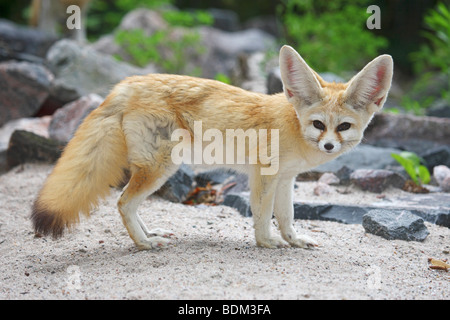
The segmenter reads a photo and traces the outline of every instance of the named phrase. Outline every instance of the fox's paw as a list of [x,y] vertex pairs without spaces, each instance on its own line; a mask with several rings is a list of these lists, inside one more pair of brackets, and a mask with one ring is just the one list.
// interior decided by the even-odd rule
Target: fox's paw
[[136,244],[140,250],[146,250],[163,249],[167,248],[170,242],[168,239],[160,236],[154,236],[152,237],[147,238],[149,239],[142,240],[137,243]]
[[279,237],[270,237],[262,239],[257,239],[256,241],[258,246],[268,248],[274,249],[277,248],[282,248],[289,247],[288,243]]
[[300,235],[287,240],[291,246],[296,247],[308,249],[311,249],[317,246],[318,246],[318,244],[315,240],[308,236],[304,235]]
[[156,228],[149,231],[145,234],[149,237],[158,237],[169,238],[175,235],[174,234],[171,230],[168,230],[160,228]]

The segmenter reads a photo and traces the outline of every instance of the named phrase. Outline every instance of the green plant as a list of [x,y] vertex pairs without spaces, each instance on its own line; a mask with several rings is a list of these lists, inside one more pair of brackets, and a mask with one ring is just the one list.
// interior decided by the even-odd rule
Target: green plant
[[152,9],[174,4],[174,0],[154,0],[150,1],[146,0],[118,0],[116,1],[92,1],[90,5],[87,21],[88,34],[91,40],[95,40],[102,35],[109,33],[119,25],[122,19],[128,12],[141,7]]
[[429,170],[425,166],[421,164],[425,161],[418,156],[412,152],[402,152],[399,154],[392,153],[391,156],[403,167],[410,177],[417,185],[426,184],[430,183],[430,175]]
[[212,25],[214,21],[212,15],[207,12],[202,10],[198,10],[190,12],[173,10],[163,11],[163,18],[172,26],[176,26],[193,27],[199,25]]
[[[213,19],[211,15],[202,11],[188,12],[169,10],[162,13],[163,18],[168,22],[169,27],[163,30],[159,30],[147,37],[144,31],[139,29],[131,30],[121,30],[116,33],[115,40],[126,52],[131,58],[131,62],[142,67],[152,62],[159,66],[165,71],[171,73],[188,73],[192,75],[200,75],[201,71],[197,68],[187,71],[185,70],[186,64],[186,55],[191,54],[199,54],[203,53],[205,49],[200,43],[200,36],[198,32],[190,28],[182,28],[185,27],[192,27],[201,24],[209,24],[213,23]],[[175,27],[181,27],[177,33]],[[161,53],[163,50],[167,53],[163,56]]]
[[406,95],[402,97],[401,101],[401,105],[406,111],[414,114],[420,116],[425,114],[425,110],[435,101],[434,97],[430,96],[426,97],[420,101],[416,100],[412,98],[408,95]]
[[357,0],[353,1],[339,0],[332,1],[318,0],[282,0],[278,12],[285,27],[286,41],[295,47],[312,67],[320,72],[327,71],[339,73],[361,67],[377,55],[379,49],[386,47],[388,43],[386,39],[374,35],[366,26],[366,21],[369,15],[366,11],[369,3],[367,0]]
[[231,80],[228,76],[222,73],[217,73],[214,78],[214,79],[222,82],[227,84],[231,84],[232,81]]
[[426,29],[422,34],[427,39],[427,43],[423,44],[417,52],[413,52],[410,56],[415,72],[419,77],[414,83],[408,94],[403,97],[401,105],[408,111],[412,112],[417,115],[423,115],[426,109],[437,99],[443,98],[450,102],[450,83],[439,93],[432,96],[421,94],[421,92],[426,92],[426,88],[432,86],[432,79],[436,77],[436,73],[445,74],[450,80],[450,11],[448,6],[443,3],[439,3],[435,9],[429,11],[424,18],[424,24]]
[[442,2],[437,5],[435,9],[429,11],[425,18],[424,17],[425,26],[427,30],[423,32],[423,36],[428,40],[428,43],[422,45],[419,51],[412,54],[411,57],[415,65],[415,72],[420,73],[430,68],[438,70],[443,73],[450,75],[450,9],[449,5]]
[[[151,60],[157,64],[161,63],[161,56],[158,51],[157,46],[165,36],[165,32],[156,31],[150,38],[146,36],[143,30],[139,29],[133,30],[119,30],[115,35],[115,41],[120,45],[125,48],[127,54],[131,56],[132,60],[131,62],[136,65],[142,67],[146,66]],[[122,58],[117,54],[115,59],[122,60]]]

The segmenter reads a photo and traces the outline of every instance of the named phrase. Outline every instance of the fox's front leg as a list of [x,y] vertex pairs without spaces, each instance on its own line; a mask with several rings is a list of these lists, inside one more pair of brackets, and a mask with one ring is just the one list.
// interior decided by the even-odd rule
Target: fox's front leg
[[280,237],[271,235],[270,228],[270,221],[272,217],[275,193],[277,182],[276,176],[263,176],[255,170],[250,176],[249,178],[251,192],[250,199],[251,208],[254,222],[255,236],[257,245],[262,247],[273,248],[286,247],[287,243],[282,239]]
[[318,244],[315,240],[305,235],[297,235],[293,225],[294,210],[293,209],[293,190],[295,179],[295,178],[284,179],[280,179],[277,186],[274,203],[274,213],[278,223],[281,234],[284,240],[286,240],[291,246],[305,248],[310,248]]

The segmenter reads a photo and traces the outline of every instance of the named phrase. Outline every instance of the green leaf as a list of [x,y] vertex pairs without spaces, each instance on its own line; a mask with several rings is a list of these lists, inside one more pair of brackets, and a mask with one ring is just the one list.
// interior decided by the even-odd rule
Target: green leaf
[[401,157],[409,160],[413,162],[412,163],[416,166],[419,166],[422,160],[421,158],[414,153],[412,152],[410,152],[404,151],[400,153],[400,155]]
[[431,178],[430,177],[430,173],[426,166],[421,165],[418,169],[419,177],[419,178],[423,184],[427,184],[430,182]]
[[230,78],[226,75],[222,73],[217,73],[214,79],[222,82],[227,84],[231,84],[231,82]]
[[419,183],[418,180],[417,174],[413,161],[409,159],[402,157],[401,155],[392,153],[391,156],[401,165],[402,165],[405,170],[412,180],[417,184]]

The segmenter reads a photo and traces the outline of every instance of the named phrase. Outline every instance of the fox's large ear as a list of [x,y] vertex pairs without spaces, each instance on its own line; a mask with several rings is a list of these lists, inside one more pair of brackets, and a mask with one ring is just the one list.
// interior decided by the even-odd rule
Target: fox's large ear
[[345,94],[345,102],[357,109],[365,109],[370,112],[375,112],[382,108],[383,105],[386,100],[391,85],[393,73],[393,61],[391,55],[381,55],[366,65],[366,67],[351,79]]
[[280,51],[280,71],[284,89],[284,92],[289,102],[290,102],[296,106],[305,105],[310,105],[322,99],[322,89],[317,79],[314,75],[312,70],[295,50],[289,46],[283,46]]

